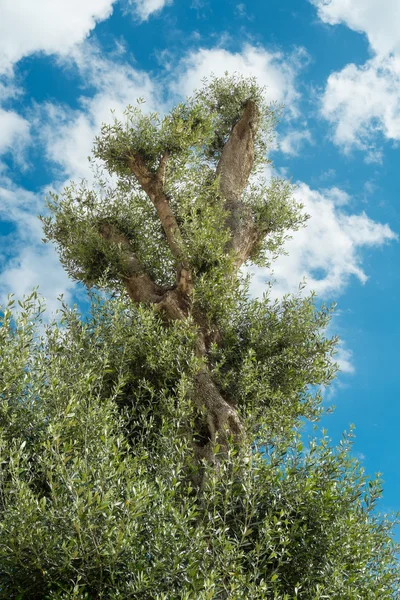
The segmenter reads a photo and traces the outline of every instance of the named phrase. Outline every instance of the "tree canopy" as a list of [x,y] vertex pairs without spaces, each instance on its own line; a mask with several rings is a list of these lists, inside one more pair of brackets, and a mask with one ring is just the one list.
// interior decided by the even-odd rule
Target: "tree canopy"
[[351,456],[351,433],[333,448],[327,436],[304,447],[300,434],[303,419],[317,420],[322,411],[321,389],[335,378],[335,338],[325,337],[332,307],[317,306],[314,296],[294,295],[275,300],[267,293],[261,298],[251,298],[245,264],[272,265],[289,233],[307,222],[301,205],[294,201],[290,182],[266,176],[265,164],[279,110],[265,103],[263,92],[254,80],[228,76],[208,80],[200,90],[165,116],[144,111],[142,103],[127,108],[123,118],[103,127],[92,151],[97,166],[95,183],[70,184],[61,195],[52,194],[48,216],[42,217],[46,239],[55,244],[68,275],[87,286],[92,300],[89,315],[62,304],[59,320],[46,324],[36,292],[16,309],[12,298],[0,316],[0,598],[53,599],[195,599],[354,600],[399,598],[400,576],[392,519],[376,513],[382,482],[366,477],[360,464]]

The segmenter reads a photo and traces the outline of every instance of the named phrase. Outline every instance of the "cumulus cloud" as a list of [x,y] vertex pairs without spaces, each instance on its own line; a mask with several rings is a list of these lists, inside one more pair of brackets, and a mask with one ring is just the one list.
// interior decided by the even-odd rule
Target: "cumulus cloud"
[[[377,247],[397,237],[389,226],[375,222],[364,213],[351,215],[346,209],[346,202],[349,198],[347,194],[336,188],[320,191],[312,190],[305,183],[300,183],[296,192],[296,198],[304,204],[305,210],[310,216],[307,227],[293,234],[293,238],[286,243],[287,255],[281,256],[274,264],[273,277],[276,281],[273,293],[279,295],[296,292],[300,283],[306,278],[307,288],[313,290],[319,295],[325,297],[342,292],[352,276],[356,276],[363,284],[367,281],[367,276],[362,267],[362,249],[366,247]],[[252,292],[259,295],[266,290],[266,275],[264,270],[255,270],[255,274]]]
[[10,73],[13,65],[25,56],[38,52],[49,54],[69,52],[74,45],[82,41],[96,25],[96,23],[109,17],[112,11],[112,7],[116,0],[41,0],[37,2],[30,0],[0,0],[0,73]]
[[400,32],[398,24],[400,20],[400,3],[396,0],[310,0],[317,7],[318,15],[323,22],[333,25],[342,23],[355,31],[366,34],[371,47],[376,54],[383,55],[400,51]]
[[348,64],[340,71],[333,73],[329,76],[325,90],[322,96],[321,113],[333,126],[333,141],[346,152],[354,148],[366,151],[367,161],[381,161],[382,152],[378,144],[379,136],[396,141],[400,139],[400,101],[398,92],[400,81],[400,32],[398,25],[400,18],[400,3],[395,0],[311,0],[316,7],[320,18],[325,22],[332,25],[341,23],[356,31],[366,34],[374,56],[363,65]]
[[172,4],[172,0],[129,0],[129,4],[133,6],[135,15],[141,20],[144,21],[146,20],[154,13],[160,12],[165,6]]
[[53,312],[57,307],[57,297],[64,293],[66,301],[70,300],[74,286],[63,269],[52,246],[43,244],[41,240],[43,236],[41,224],[37,217],[38,213],[43,211],[43,203],[42,196],[16,186],[10,179],[0,175],[0,219],[3,223],[2,232],[0,239],[1,272],[0,285],[0,302],[4,303],[8,294],[13,293],[18,297],[29,294],[33,288],[39,285],[39,290],[46,299],[49,309]]
[[389,56],[385,58],[374,57],[361,67],[351,64],[347,65],[342,71],[331,74],[328,79],[325,91],[322,98],[322,114],[334,127],[333,140],[347,152],[355,147],[370,153],[372,158],[377,151],[376,144],[376,134],[382,134],[387,140],[400,140],[400,97],[398,93],[400,82],[400,57]]
[[230,74],[235,72],[247,76],[255,76],[261,86],[266,86],[266,97],[268,101],[273,102],[284,103],[289,115],[297,115],[297,103],[300,98],[295,86],[295,78],[300,68],[307,58],[305,51],[301,49],[290,56],[285,55],[280,52],[271,52],[263,48],[246,44],[240,52],[231,52],[222,48],[202,49],[190,53],[182,61],[178,69],[178,75],[171,87],[178,95],[190,95],[194,89],[200,87],[202,79],[208,77],[212,73],[218,76],[223,76],[227,70]]

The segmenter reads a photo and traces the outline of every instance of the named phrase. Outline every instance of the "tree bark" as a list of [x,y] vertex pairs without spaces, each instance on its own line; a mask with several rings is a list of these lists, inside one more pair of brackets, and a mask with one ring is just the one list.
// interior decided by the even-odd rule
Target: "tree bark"
[[231,232],[231,237],[226,250],[234,252],[236,269],[238,269],[249,257],[254,246],[258,240],[258,233],[252,217],[250,208],[242,200],[242,194],[247,184],[254,164],[255,150],[254,143],[259,117],[259,112],[255,102],[248,99],[241,118],[234,126],[228,140],[223,149],[216,173],[219,178],[219,189],[225,201],[225,207],[228,212],[226,224]]

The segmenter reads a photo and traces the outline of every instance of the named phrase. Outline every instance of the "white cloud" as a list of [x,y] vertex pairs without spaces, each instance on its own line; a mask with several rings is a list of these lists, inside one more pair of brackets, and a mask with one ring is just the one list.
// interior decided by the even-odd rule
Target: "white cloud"
[[374,159],[374,153],[378,152],[379,159],[379,149],[375,147],[377,134],[382,134],[387,140],[400,140],[400,96],[398,92],[400,84],[400,57],[390,56],[382,59],[375,57],[359,68],[353,64],[347,65],[342,71],[331,74],[328,79],[325,91],[322,97],[321,113],[334,127],[333,140],[347,152],[354,147],[367,151]]
[[336,187],[327,188],[322,190],[323,197],[331,201],[336,207],[345,205],[349,203],[351,198],[347,192]]
[[37,195],[16,186],[7,178],[3,176],[0,180],[0,220],[9,225],[9,234],[0,236],[0,256],[2,257],[0,285],[0,302],[3,303],[9,293],[13,293],[19,298],[31,292],[33,288],[39,285],[39,291],[46,299],[49,310],[54,311],[57,307],[57,297],[63,293],[67,302],[70,298],[74,285],[69,279],[59,262],[58,256],[51,245],[44,245],[41,240],[43,233],[37,214],[43,211],[43,204],[42,195]]
[[266,101],[284,103],[287,110],[293,115],[297,114],[297,103],[299,95],[295,88],[295,79],[298,72],[307,57],[305,51],[301,49],[289,56],[279,52],[270,52],[261,47],[257,47],[246,44],[241,52],[233,53],[221,48],[201,49],[190,53],[181,63],[178,70],[179,74],[175,81],[171,86],[175,93],[181,96],[190,95],[194,89],[200,87],[202,78],[209,77],[211,72],[217,76],[223,76],[227,70],[229,74],[238,73],[247,76],[255,76],[261,86],[266,86]]
[[5,77],[0,82],[0,156],[5,153],[11,153],[15,161],[22,165],[25,158],[24,150],[30,139],[30,123],[23,117],[13,110],[3,108],[10,102],[22,94],[22,90],[16,86],[11,78]]
[[47,246],[30,244],[22,248],[18,255],[11,259],[1,274],[0,297],[3,304],[8,294],[12,293],[19,299],[31,293],[34,288],[38,287],[38,291],[45,300],[49,313],[54,313],[59,306],[58,299],[62,294],[66,302],[71,301],[74,285],[60,265],[58,256],[54,250]]
[[358,32],[366,34],[374,56],[363,65],[348,64],[340,71],[332,73],[329,77],[322,98],[321,113],[333,126],[333,141],[346,152],[354,148],[366,151],[366,162],[378,162],[382,160],[382,152],[377,142],[380,136],[395,141],[400,140],[400,97],[398,91],[400,83],[400,30],[398,26],[400,19],[400,4],[398,0],[310,0],[317,8],[319,17],[326,23],[333,25],[341,23]]
[[326,23],[333,25],[341,23],[358,32],[365,33],[374,52],[380,55],[386,55],[400,50],[400,31],[399,27],[400,17],[400,4],[398,0],[310,0],[317,8],[319,17]]
[[0,108],[0,155],[8,151],[12,153],[18,158],[18,156],[29,139],[29,123],[19,115],[13,111],[7,111]]
[[[296,198],[304,204],[306,212],[311,216],[306,228],[294,233],[293,238],[284,245],[289,255],[281,256],[274,264],[273,278],[277,281],[272,291],[277,295],[296,292],[301,281],[306,277],[307,287],[321,296],[328,296],[342,292],[352,276],[357,277],[364,284],[368,278],[362,267],[362,259],[361,250],[365,247],[379,246],[397,237],[388,226],[373,221],[365,213],[357,214],[350,214],[342,208],[348,198],[347,194],[336,188],[322,191],[311,190],[306,184],[300,183],[296,192]],[[265,271],[256,269],[252,292],[260,296],[265,290]]]
[[74,45],[82,41],[96,25],[96,23],[109,17],[115,0],[42,0],[38,1],[28,0],[0,0],[0,73],[10,73],[13,65],[23,57],[36,52],[43,52],[48,54],[69,52]]
[[148,19],[151,14],[156,13],[162,10],[166,6],[172,4],[172,0],[130,0],[129,4],[133,4],[135,13],[140,20],[144,21]]
[[2,81],[0,81],[0,104],[8,100],[13,99],[19,96],[23,93],[22,89],[17,87],[12,80],[12,78],[2,77]]

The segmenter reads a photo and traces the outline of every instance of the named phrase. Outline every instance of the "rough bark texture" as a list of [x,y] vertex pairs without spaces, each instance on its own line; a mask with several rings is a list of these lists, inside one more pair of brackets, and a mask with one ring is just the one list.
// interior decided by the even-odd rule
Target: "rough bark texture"
[[[126,237],[114,224],[102,223],[98,229],[104,238],[120,246],[126,269],[125,285],[130,298],[137,303],[143,302],[153,304],[167,320],[185,319],[191,313],[191,298],[193,290],[193,280],[190,267],[183,258],[184,244],[180,230],[164,189],[164,177],[169,156],[167,152],[162,156],[156,174],[151,171],[142,157],[137,153],[129,158],[129,168],[154,205],[165,233],[171,251],[177,262],[176,284],[169,289],[158,286],[144,270]],[[222,152],[216,171],[220,192],[224,200],[228,215],[226,223],[231,233],[231,237],[227,247],[227,252],[233,252],[237,269],[246,261],[258,239],[258,234],[249,209],[242,201],[242,196],[254,164],[254,143],[259,116],[256,104],[250,100],[245,105],[241,118],[234,126]],[[193,435],[197,458],[214,464],[218,458],[215,451],[217,444],[222,455],[226,452],[230,439],[240,445],[244,438],[244,429],[234,402],[224,398],[214,381],[207,365],[207,334],[204,329],[205,316],[193,314],[198,330],[197,356],[204,361],[195,379],[193,400],[199,411],[198,431]]]
[[249,207],[242,202],[242,194],[248,182],[254,162],[254,141],[257,129],[259,115],[257,105],[250,99],[246,104],[241,118],[233,128],[230,136],[223,149],[216,173],[219,178],[219,185],[221,193],[225,201],[225,206],[229,214],[227,224],[231,232],[231,238],[227,248],[234,251],[237,269],[248,258],[258,238],[258,233],[253,221]]
[[[213,380],[207,365],[205,363],[201,368],[195,379],[194,394],[193,400],[199,411],[205,413],[206,417],[205,421],[199,421],[199,432],[198,439],[195,445],[196,454],[199,460],[205,460],[210,463],[214,463],[218,458],[215,453],[215,448],[218,443],[219,449],[219,455],[224,455],[228,449],[229,438],[237,444],[244,441],[245,433],[237,409],[233,405],[223,398],[222,394]],[[205,349],[201,349],[200,356],[204,356]],[[204,345],[201,339],[199,339],[200,345]]]

